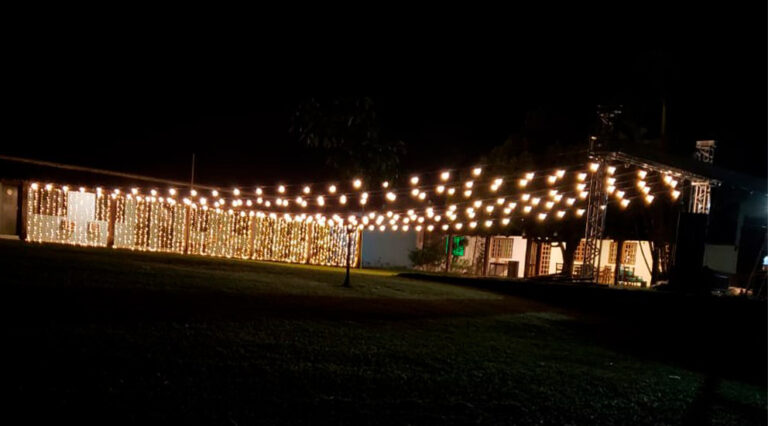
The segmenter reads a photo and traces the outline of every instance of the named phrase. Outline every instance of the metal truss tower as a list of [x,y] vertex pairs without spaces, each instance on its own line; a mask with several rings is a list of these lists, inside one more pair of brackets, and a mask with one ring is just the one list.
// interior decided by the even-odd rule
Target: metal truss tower
[[604,233],[607,208],[607,195],[604,189],[606,166],[604,155],[607,147],[606,145],[614,135],[615,121],[621,113],[621,108],[598,106],[598,117],[597,136],[590,137],[589,152],[590,168],[591,174],[588,187],[588,202],[585,228],[584,249],[584,259],[581,272],[581,278],[596,281],[599,277],[601,244]]
[[[689,204],[688,211],[691,213],[708,214],[710,209],[711,188],[710,180],[707,179],[703,180],[691,180]],[[716,145],[714,140],[696,141],[696,152],[693,156],[701,162],[712,165],[714,158],[714,153]]]

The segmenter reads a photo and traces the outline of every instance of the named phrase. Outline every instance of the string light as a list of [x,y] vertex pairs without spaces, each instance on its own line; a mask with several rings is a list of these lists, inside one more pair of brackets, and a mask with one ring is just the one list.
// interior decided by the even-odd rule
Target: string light
[[450,172],[446,171],[445,171],[441,173],[440,177],[442,181],[447,181],[450,177]]
[[478,167],[477,167],[472,170],[472,175],[476,177],[480,176],[482,172],[482,168]]

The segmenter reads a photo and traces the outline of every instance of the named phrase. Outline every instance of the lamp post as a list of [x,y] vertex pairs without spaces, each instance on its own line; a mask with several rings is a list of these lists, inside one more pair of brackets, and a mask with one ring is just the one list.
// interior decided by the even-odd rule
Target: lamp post
[[346,228],[347,230],[347,241],[346,264],[346,273],[344,282],[342,286],[347,288],[351,287],[350,282],[350,274],[351,252],[351,242],[352,236],[351,229],[348,224]]

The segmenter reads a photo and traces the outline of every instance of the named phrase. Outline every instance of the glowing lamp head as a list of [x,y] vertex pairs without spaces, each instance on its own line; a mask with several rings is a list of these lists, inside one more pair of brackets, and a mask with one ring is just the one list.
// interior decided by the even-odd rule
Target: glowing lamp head
[[647,175],[647,171],[645,170],[639,170],[637,174],[640,179],[644,179]]
[[464,195],[467,199],[468,198],[472,195],[472,190],[468,190],[470,189],[464,191]]
[[386,195],[386,199],[391,202],[395,201],[396,199],[396,194],[392,192],[388,192]]
[[420,192],[419,189],[415,188],[411,190],[411,195],[415,197],[418,196]]
[[455,188],[452,187],[447,189],[447,193],[450,197],[451,196],[455,194]]
[[335,185],[330,185],[328,188],[328,192],[332,194],[334,194],[335,193],[337,189]]
[[217,190],[213,190],[212,193],[211,193],[213,197],[217,197],[219,196],[219,192]]
[[440,177],[442,181],[447,181],[450,177],[450,172],[446,171],[445,171],[441,173]]
[[305,186],[303,189],[303,191],[305,194],[309,194],[311,192],[311,188],[309,186]]
[[484,226],[487,228],[491,227],[492,225],[492,220],[487,220],[484,222]]
[[240,190],[238,188],[234,188],[233,193],[235,196],[239,196],[240,194]]
[[595,172],[599,169],[600,165],[599,163],[594,162],[589,164],[589,171],[594,172]]
[[382,187],[383,188],[387,188],[389,187],[389,183],[388,181],[384,181],[384,183],[383,181],[381,185]]
[[436,192],[439,194],[441,194],[445,191],[445,187],[442,185],[438,185],[436,188]]
[[362,186],[362,180],[358,178],[353,181],[353,187],[356,189],[360,189]]
[[620,204],[622,208],[625,208],[629,205],[630,201],[631,200],[626,199],[622,199],[620,203]]
[[510,223],[510,219],[508,218],[503,218],[501,221],[502,224],[506,226],[507,225]]
[[537,217],[539,221],[542,221],[546,219],[547,215],[546,213],[539,213]]
[[345,205],[347,201],[347,197],[345,195],[341,195],[339,199],[340,204]]
[[478,167],[477,167],[472,170],[472,175],[478,177],[476,176],[480,176],[482,172],[482,168]]

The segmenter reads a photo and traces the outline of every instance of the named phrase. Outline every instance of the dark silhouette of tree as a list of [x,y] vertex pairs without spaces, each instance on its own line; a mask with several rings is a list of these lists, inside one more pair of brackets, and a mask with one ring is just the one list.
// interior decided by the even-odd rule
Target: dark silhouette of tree
[[405,152],[405,142],[398,140],[385,138],[382,134],[372,99],[368,97],[323,98],[315,97],[299,102],[291,119],[290,132],[303,143],[322,152],[328,165],[336,174],[347,178],[356,177],[363,177],[374,180],[388,180],[398,177],[400,161]]

